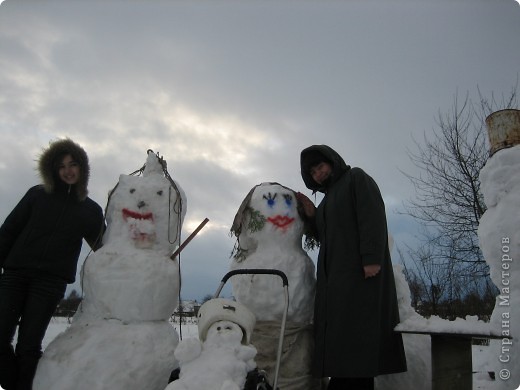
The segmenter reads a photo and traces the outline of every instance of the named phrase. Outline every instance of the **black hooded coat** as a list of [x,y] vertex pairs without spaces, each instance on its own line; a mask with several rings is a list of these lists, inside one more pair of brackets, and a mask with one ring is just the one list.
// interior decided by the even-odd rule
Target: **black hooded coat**
[[[395,283],[389,249],[385,207],[378,187],[372,178],[360,168],[350,168],[334,150],[325,145],[314,145],[301,152],[301,173],[305,184],[310,190],[323,192],[325,196],[316,210],[316,231],[320,245],[317,267],[317,282],[314,318],[315,340],[315,353],[312,372],[316,377],[369,377],[406,371],[406,361],[401,335],[392,330],[399,322],[399,316]],[[311,178],[310,169],[318,161],[325,161],[331,164],[332,174],[322,187]],[[379,264],[382,268],[376,276],[365,279],[363,265]]]
[[[24,270],[52,275],[72,284],[75,279],[78,258],[81,250],[83,237],[94,250],[98,248],[104,225],[103,212],[100,206],[86,195],[90,169],[86,152],[79,145],[68,139],[64,139],[52,143],[40,157],[38,167],[43,184],[31,187],[8,216],[0,229],[0,266],[5,269]],[[70,154],[80,167],[80,181],[70,187],[60,180],[58,174],[58,165],[66,154]]]

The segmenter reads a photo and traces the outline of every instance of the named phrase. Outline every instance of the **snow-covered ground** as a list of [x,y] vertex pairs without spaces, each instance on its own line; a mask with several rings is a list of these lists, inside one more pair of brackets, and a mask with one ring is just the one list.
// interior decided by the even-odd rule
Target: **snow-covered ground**
[[[475,372],[474,379],[474,390],[492,390],[496,388],[495,381],[491,380],[487,372],[492,366],[488,359],[489,355],[487,353],[489,346],[474,345],[473,348],[473,371]],[[43,342],[43,348],[45,348],[56,336],[62,332],[70,325],[66,318],[57,317],[52,319]],[[182,332],[182,338],[187,338],[198,337],[197,323],[182,324],[182,330],[178,323],[171,323],[178,334]]]

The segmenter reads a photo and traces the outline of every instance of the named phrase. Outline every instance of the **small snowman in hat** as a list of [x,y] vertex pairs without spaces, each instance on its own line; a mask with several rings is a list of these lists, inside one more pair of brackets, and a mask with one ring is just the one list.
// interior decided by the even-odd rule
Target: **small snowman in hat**
[[167,386],[165,390],[197,390],[206,389],[229,390],[242,390],[248,373],[257,367],[254,359],[257,352],[255,347],[249,344],[251,335],[256,321],[254,314],[243,305],[232,300],[221,298],[215,298],[204,303],[199,310],[198,319],[199,338],[189,338],[180,342],[174,354],[180,365],[179,379],[174,381]]

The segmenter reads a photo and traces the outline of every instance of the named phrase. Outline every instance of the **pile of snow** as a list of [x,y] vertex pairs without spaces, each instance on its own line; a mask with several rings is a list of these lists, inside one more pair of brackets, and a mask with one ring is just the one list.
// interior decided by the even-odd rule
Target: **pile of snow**
[[437,333],[464,334],[482,336],[499,336],[500,334],[490,324],[478,319],[478,316],[466,316],[465,319],[457,318],[454,320],[446,320],[432,314],[428,319],[421,316],[415,316],[400,322],[395,329],[402,332],[408,332]]

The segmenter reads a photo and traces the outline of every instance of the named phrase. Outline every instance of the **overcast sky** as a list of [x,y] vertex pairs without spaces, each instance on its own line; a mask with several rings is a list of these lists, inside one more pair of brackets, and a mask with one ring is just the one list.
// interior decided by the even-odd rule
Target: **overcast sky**
[[436,127],[437,114],[451,110],[455,95],[477,98],[477,86],[485,96],[509,94],[520,73],[520,6],[515,0],[459,0],[259,1],[88,1],[7,0],[0,5],[0,220],[4,219],[29,187],[39,182],[34,162],[43,147],[56,138],[69,137],[84,146],[91,160],[90,196],[105,208],[108,192],[117,182],[120,173],[128,174],[143,166],[148,148],[160,153],[167,160],[170,175],[181,184],[189,200],[182,238],[186,238],[206,216],[211,221],[182,253],[183,299],[199,299],[215,290],[229,265],[234,239],[228,234],[234,215],[250,188],[262,182],[274,181],[310,195],[299,174],[299,152],[311,144],[327,144],[337,150],[350,165],[361,167],[377,180],[386,204],[390,230],[399,246],[412,242],[416,227],[409,218],[399,214],[403,202],[413,197],[413,188],[401,171],[415,172],[405,151]]

